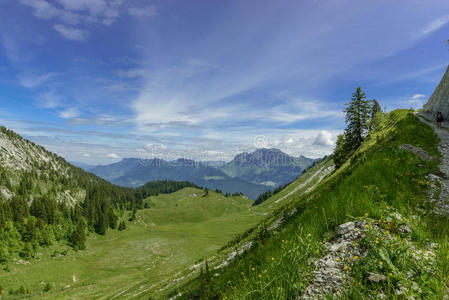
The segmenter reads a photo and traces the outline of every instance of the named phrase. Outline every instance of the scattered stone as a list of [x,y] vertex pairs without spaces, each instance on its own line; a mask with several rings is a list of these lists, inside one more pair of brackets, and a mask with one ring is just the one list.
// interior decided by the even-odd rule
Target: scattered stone
[[227,258],[219,265],[214,267],[214,270],[220,269],[229,265],[231,261],[235,259],[237,256],[242,254],[248,250],[252,247],[253,243],[252,241],[248,241],[240,247],[237,251],[233,251],[229,253]]
[[326,243],[325,246],[328,251],[326,255],[314,263],[316,269],[314,273],[314,281],[305,290],[299,299],[303,300],[314,299],[321,299],[328,293],[332,293],[337,296],[349,281],[348,268],[353,262],[355,256],[363,257],[362,251],[357,244],[364,235],[363,233],[366,223],[362,221],[346,222],[336,228],[336,238],[330,243]]
[[368,278],[368,280],[375,282],[380,282],[386,280],[386,276],[381,274],[373,273],[370,272],[369,274],[370,274]]
[[411,229],[410,228],[407,224],[402,224],[404,225],[400,225],[398,228],[398,231],[404,234],[408,234],[407,235],[412,233]]
[[16,261],[16,264],[23,264],[21,265],[29,264],[29,262],[21,259],[20,259]]
[[354,230],[355,226],[354,222],[347,222],[347,223],[340,225],[337,229],[337,234],[340,236],[344,235],[348,233],[349,233]]
[[399,149],[412,152],[413,153],[418,156],[422,159],[426,161],[436,160],[436,157],[429,155],[427,152],[420,148],[409,144],[403,144],[399,146]]
[[439,174],[429,174],[428,178],[431,184],[429,195],[430,201],[435,206],[431,213],[438,215],[449,215],[449,131],[445,128],[439,128],[433,123],[429,122],[423,118],[419,118],[422,122],[432,127],[440,139],[440,142],[438,146],[438,149],[441,155],[442,155],[439,167],[440,169]]

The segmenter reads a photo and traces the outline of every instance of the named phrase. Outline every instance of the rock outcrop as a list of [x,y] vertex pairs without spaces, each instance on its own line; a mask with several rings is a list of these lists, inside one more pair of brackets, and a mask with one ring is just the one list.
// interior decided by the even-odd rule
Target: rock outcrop
[[438,111],[442,112],[444,119],[447,120],[449,119],[449,67],[448,67],[442,79],[432,95],[422,109],[426,112],[435,115]]

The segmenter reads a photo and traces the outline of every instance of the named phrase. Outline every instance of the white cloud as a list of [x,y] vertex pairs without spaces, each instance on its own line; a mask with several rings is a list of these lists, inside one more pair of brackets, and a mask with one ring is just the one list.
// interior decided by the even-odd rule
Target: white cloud
[[34,16],[44,19],[51,19],[61,14],[61,11],[48,2],[44,0],[20,0],[21,3],[25,5],[31,6],[34,10]]
[[315,139],[314,143],[315,145],[328,146],[332,146],[334,145],[334,141],[332,133],[328,131],[324,130],[322,130]]
[[120,158],[117,154],[113,153],[109,153],[111,154],[107,154],[107,158],[112,159],[119,159]]
[[150,17],[155,15],[157,11],[154,6],[143,7],[137,8],[132,6],[127,2],[120,0],[104,1],[106,0],[56,0],[56,5],[46,0],[20,0],[21,3],[34,9],[34,16],[46,20],[55,19],[67,25],[88,24],[94,23],[106,25],[108,26],[116,22],[123,12],[127,12],[131,15],[137,17]]
[[32,88],[37,87],[44,83],[52,77],[56,75],[55,73],[49,72],[51,73],[47,73],[39,75],[26,74],[20,75],[18,77],[19,83],[24,87],[28,88]]
[[81,11],[85,10],[90,12],[90,14],[95,15],[101,13],[107,8],[107,3],[103,0],[75,0],[77,1],[71,0],[55,0],[59,3],[66,9],[69,10]]
[[421,100],[425,98],[427,96],[424,94],[416,94],[412,96],[411,99],[412,100]]
[[422,107],[426,101],[426,95],[422,94],[415,94],[407,101],[409,105],[411,105],[414,109],[418,109],[422,108]]
[[421,34],[424,35],[428,34],[435,31],[439,29],[445,25],[449,22],[449,15],[445,15],[433,21],[426,26],[425,27],[422,32]]
[[75,41],[84,41],[88,38],[89,32],[87,31],[72,27],[68,27],[60,24],[54,24],[54,29],[61,34],[64,38]]
[[84,153],[83,156],[85,158],[90,158],[90,154],[86,153]]
[[79,111],[75,108],[71,108],[64,111],[59,112],[59,116],[62,118],[67,119],[71,119],[79,116]]

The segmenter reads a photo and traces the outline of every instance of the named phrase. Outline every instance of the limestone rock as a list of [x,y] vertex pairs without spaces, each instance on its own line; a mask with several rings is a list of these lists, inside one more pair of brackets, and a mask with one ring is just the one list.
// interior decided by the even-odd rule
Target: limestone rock
[[448,67],[442,79],[432,95],[426,104],[424,105],[423,110],[434,115],[439,111],[443,113],[444,120],[449,120],[449,67]]

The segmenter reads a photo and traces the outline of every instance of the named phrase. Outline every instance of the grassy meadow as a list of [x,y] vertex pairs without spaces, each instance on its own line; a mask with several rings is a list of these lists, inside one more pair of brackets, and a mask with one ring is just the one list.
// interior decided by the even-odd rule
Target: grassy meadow
[[[20,296],[8,295],[10,290],[16,291],[21,285],[30,292],[25,296],[31,299],[96,299],[121,298],[137,296],[142,292],[153,294],[171,280],[172,275],[194,264],[199,260],[212,254],[238,234],[261,220],[263,216],[249,210],[253,201],[240,196],[227,198],[214,192],[210,192],[203,198],[204,191],[193,188],[187,188],[175,193],[147,198],[151,208],[138,211],[136,221],[127,222],[127,229],[123,231],[111,230],[104,236],[91,235],[87,242],[87,250],[75,252],[69,246],[58,244],[41,250],[39,257],[21,265],[19,261],[8,263],[6,270],[0,270],[0,284],[3,288],[3,297],[13,299]],[[43,292],[48,283],[51,287],[50,291]]]

